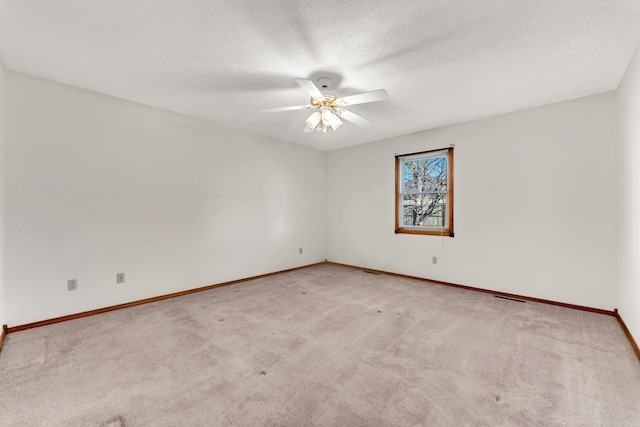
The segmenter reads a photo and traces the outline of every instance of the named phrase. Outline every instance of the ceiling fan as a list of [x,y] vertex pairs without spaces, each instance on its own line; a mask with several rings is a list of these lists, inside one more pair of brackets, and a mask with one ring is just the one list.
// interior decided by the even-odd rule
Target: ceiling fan
[[[367,126],[371,124],[371,121],[359,115],[345,109],[347,106],[371,102],[384,100],[389,97],[388,93],[383,89],[361,93],[344,97],[337,97],[329,95],[323,95],[320,90],[313,81],[307,79],[295,78],[294,80],[311,96],[309,104],[294,106],[263,109],[260,113],[270,113],[297,110],[305,110],[313,108],[318,109],[305,120],[307,125],[304,130],[305,133],[315,131],[325,134],[329,126],[335,131],[343,124],[341,118],[360,126]],[[323,89],[329,88],[331,81],[328,77],[323,77],[318,80]]]

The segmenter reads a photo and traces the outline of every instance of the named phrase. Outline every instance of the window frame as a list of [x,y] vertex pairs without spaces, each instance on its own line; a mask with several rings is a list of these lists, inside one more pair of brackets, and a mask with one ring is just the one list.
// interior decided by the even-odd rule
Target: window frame
[[[444,236],[454,237],[454,179],[453,181],[454,169],[453,155],[454,147],[449,147],[411,153],[398,155],[395,156],[395,234],[414,234]],[[447,161],[447,185],[446,200],[447,204],[446,211],[446,227],[438,228],[425,228],[407,227],[401,225],[402,219],[401,211],[403,194],[401,189],[403,172],[401,166],[403,159],[408,157],[412,157],[446,151]]]

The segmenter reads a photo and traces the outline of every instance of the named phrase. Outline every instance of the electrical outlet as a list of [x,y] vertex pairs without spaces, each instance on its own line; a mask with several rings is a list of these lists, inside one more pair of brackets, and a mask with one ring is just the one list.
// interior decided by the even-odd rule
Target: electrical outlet
[[434,256],[432,258],[432,264],[437,264],[437,258],[438,257]]
[[117,273],[117,284],[124,283],[125,279],[125,273]]
[[299,249],[299,254],[302,254],[303,253],[303,249],[301,246]]
[[77,290],[77,279],[72,279],[68,280],[68,291],[73,291]]

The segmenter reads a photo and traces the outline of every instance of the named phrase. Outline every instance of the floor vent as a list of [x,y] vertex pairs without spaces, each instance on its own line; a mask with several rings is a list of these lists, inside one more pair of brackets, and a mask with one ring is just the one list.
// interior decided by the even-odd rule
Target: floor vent
[[508,297],[499,295],[494,295],[494,297],[502,299],[524,303],[526,303],[526,301],[518,299]]
[[380,275],[380,273],[369,271],[363,270],[364,273],[376,275]]

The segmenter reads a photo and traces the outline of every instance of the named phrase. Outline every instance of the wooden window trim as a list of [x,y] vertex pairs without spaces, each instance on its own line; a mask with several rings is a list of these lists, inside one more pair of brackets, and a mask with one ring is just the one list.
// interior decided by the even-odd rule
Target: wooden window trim
[[[405,154],[395,156],[395,234],[411,234],[430,235],[454,237],[454,178],[453,146],[445,148]],[[407,228],[401,227],[400,208],[402,195],[400,191],[401,171],[400,165],[401,161],[400,159],[405,157],[430,153],[447,150],[447,205],[448,227],[441,229],[425,229]]]

